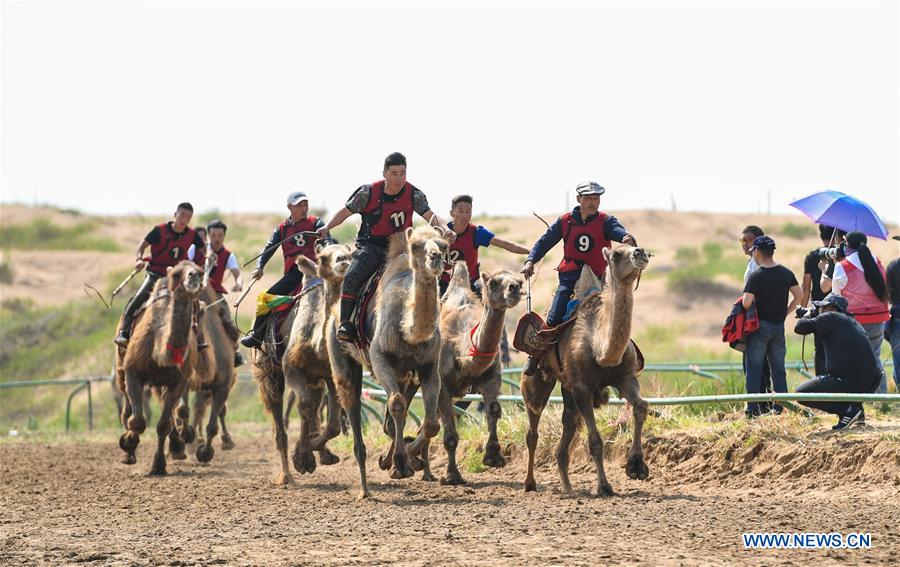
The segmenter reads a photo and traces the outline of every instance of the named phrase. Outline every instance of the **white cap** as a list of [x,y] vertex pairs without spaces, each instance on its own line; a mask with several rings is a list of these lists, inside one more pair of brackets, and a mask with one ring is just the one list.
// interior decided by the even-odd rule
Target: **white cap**
[[300,191],[296,191],[290,193],[287,198],[287,205],[296,205],[303,201],[308,201],[308,198],[305,192]]

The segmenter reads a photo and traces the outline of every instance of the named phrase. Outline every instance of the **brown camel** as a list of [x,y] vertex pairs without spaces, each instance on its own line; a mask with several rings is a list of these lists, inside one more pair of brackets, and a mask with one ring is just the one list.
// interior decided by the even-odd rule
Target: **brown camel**
[[[331,465],[340,461],[326,446],[326,442],[340,433],[340,409],[326,349],[325,328],[330,309],[338,302],[343,278],[351,261],[351,251],[346,245],[317,246],[317,264],[302,255],[297,257],[297,265],[304,275],[304,288],[282,325],[282,336],[289,337],[287,349],[280,365],[275,364],[268,355],[255,352],[253,369],[266,410],[272,417],[275,440],[281,463],[281,472],[275,481],[279,485],[294,481],[288,467],[287,438],[283,401],[286,384],[297,398],[301,421],[301,431],[292,456],[295,470],[302,474],[313,472],[317,466],[313,451],[318,451],[320,464]],[[320,428],[319,410],[327,387],[328,419],[324,432]]]
[[522,376],[521,388],[526,404],[529,421],[527,436],[528,462],[525,491],[536,491],[533,469],[540,417],[557,380],[561,382],[564,405],[562,419],[563,429],[556,455],[563,491],[568,494],[572,490],[568,475],[569,446],[574,436],[579,412],[587,427],[589,449],[597,468],[597,496],[614,495],[613,489],[607,480],[603,465],[603,442],[598,432],[593,410],[608,400],[608,385],[613,387],[633,406],[634,434],[626,465],[628,478],[644,480],[649,477],[649,470],[643,458],[641,443],[642,428],[648,412],[648,404],[641,396],[637,373],[641,367],[638,353],[631,339],[633,292],[636,280],[649,263],[649,256],[643,249],[620,244],[612,250],[604,248],[602,252],[608,261],[607,275],[608,287],[600,293],[601,284],[590,269],[583,269],[574,295],[580,300],[575,323],[561,331],[557,345],[548,352],[543,365],[533,376]]
[[[428,440],[438,433],[437,405],[440,388],[439,360],[441,339],[438,321],[440,308],[437,281],[442,272],[449,245],[432,227],[420,227],[391,235],[385,268],[377,288],[374,308],[370,303],[367,313],[367,333],[370,343],[367,354],[358,345],[341,343],[336,337],[337,317],[333,309],[328,325],[328,353],[341,404],[349,418],[354,437],[354,452],[359,467],[361,487],[359,498],[369,497],[365,466],[366,450],[362,435],[360,410],[361,406],[362,364],[369,364],[373,375],[387,393],[387,406],[390,416],[385,425],[393,434],[391,448],[378,462],[382,469],[391,468],[391,478],[408,478],[414,474],[409,461],[422,465],[417,456]],[[403,435],[408,407],[416,387],[416,378],[422,387],[425,410],[425,419],[415,440],[407,448]]]
[[[205,437],[201,434],[197,437],[198,446],[196,452],[196,459],[201,462],[211,462],[215,452],[212,443],[218,432],[218,422],[222,423],[222,449],[232,449],[234,444],[225,427],[225,416],[227,399],[232,388],[236,381],[236,370],[234,366],[234,352],[237,342],[237,337],[229,333],[218,314],[212,313],[206,317],[206,331],[204,335],[214,355],[216,370],[211,381],[200,385],[195,394],[193,424],[189,429],[201,433],[205,410],[210,406],[210,416],[206,428]],[[218,300],[217,295],[213,289],[207,286],[199,295],[208,305]],[[190,444],[192,435],[182,433],[186,442]],[[183,419],[187,420],[188,416],[184,414]],[[181,411],[181,404],[177,410]]]
[[[459,439],[454,414],[454,401],[475,389],[483,395],[489,433],[482,461],[486,466],[501,467],[505,465],[497,435],[497,423],[501,415],[501,408],[497,399],[502,383],[502,370],[499,357],[499,349],[507,310],[517,305],[521,298],[523,279],[505,270],[481,274],[483,286],[483,301],[478,299],[470,289],[468,269],[463,261],[455,265],[454,273],[443,300],[440,321],[442,344],[440,362],[441,391],[438,403],[443,431],[443,444],[448,456],[446,475],[440,479],[442,484],[465,484],[456,462],[456,451]],[[422,476],[426,480],[435,480],[428,466],[427,446],[422,455],[426,465]]]
[[199,324],[204,324],[204,309],[198,309],[197,298],[201,288],[202,272],[192,262],[184,261],[173,268],[169,268],[166,278],[161,278],[157,283],[148,306],[137,316],[128,346],[117,350],[116,367],[117,386],[125,395],[122,419],[128,430],[120,437],[120,446],[126,454],[122,462],[133,465],[136,461],[135,452],[140,440],[140,434],[146,429],[146,420],[143,414],[145,387],[154,389],[162,399],[163,407],[157,425],[158,444],[150,474],[155,475],[166,475],[165,441],[168,436],[172,458],[185,459],[184,443],[174,425],[173,410],[191,382],[202,383],[211,379],[215,364],[209,348],[198,352],[195,323],[199,317]]

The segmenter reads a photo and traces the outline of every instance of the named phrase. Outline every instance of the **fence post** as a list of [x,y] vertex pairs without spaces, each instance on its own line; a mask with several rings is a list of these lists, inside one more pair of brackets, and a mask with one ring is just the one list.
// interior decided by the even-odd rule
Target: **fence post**
[[87,383],[88,405],[88,420],[89,430],[92,431],[93,429],[93,415],[92,396],[92,392],[91,383],[89,380]]

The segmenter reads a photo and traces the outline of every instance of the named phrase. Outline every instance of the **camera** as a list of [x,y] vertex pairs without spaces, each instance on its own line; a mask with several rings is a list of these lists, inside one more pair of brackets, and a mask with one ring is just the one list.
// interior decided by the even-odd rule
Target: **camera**
[[843,244],[836,247],[822,247],[815,251],[816,258],[820,260],[825,259],[833,262],[843,260],[846,256]]
[[798,306],[795,311],[795,317],[799,319],[802,318],[813,318],[819,315],[819,307],[813,306],[809,308],[805,308],[801,306]]

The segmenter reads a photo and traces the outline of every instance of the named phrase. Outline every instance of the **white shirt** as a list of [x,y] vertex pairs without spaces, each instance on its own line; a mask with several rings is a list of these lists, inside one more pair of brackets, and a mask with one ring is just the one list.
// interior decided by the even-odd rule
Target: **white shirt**
[[[835,266],[832,278],[832,292],[836,295],[841,295],[842,288],[846,286],[848,282],[848,277],[843,266],[838,262]],[[845,258],[853,265],[860,270],[864,270],[857,252],[854,252]]]
[[[235,254],[232,252],[229,256],[226,266],[226,270],[232,270],[239,269],[239,264]],[[187,255],[189,260],[193,261],[196,251],[195,246],[192,244],[189,248]]]
[[757,269],[759,268],[758,264],[753,260],[752,255],[748,262],[747,267],[745,271],[744,278],[744,284],[746,285],[750,275]]

